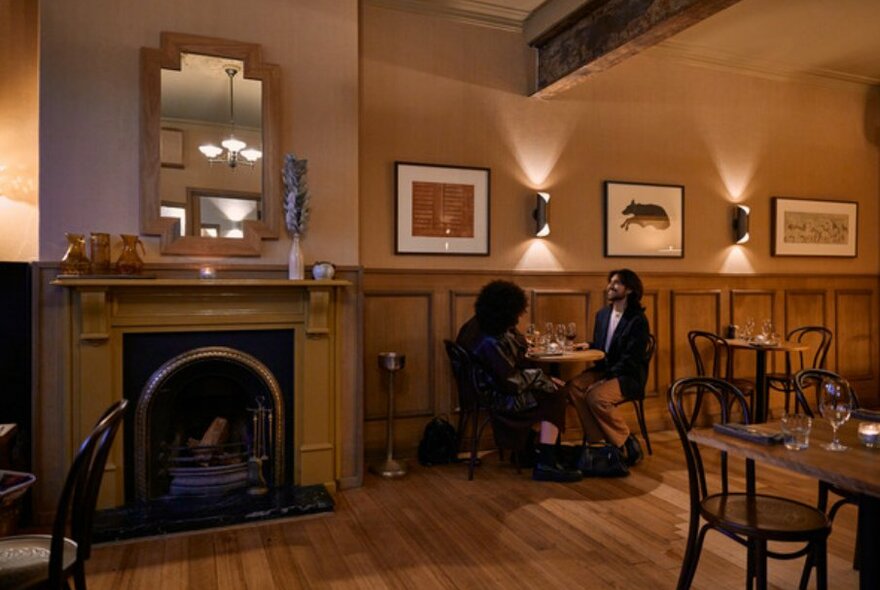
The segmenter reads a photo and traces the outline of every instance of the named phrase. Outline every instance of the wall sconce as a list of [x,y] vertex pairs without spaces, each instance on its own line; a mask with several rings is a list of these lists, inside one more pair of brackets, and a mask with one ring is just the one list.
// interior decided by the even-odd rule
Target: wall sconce
[[538,192],[536,196],[536,206],[532,213],[532,216],[536,223],[535,235],[538,237],[545,237],[550,234],[548,217],[549,211],[548,211],[550,196],[548,192]]
[[749,232],[749,220],[750,208],[744,205],[735,205],[734,209],[733,222],[734,239],[736,244],[743,244],[749,241],[750,237]]

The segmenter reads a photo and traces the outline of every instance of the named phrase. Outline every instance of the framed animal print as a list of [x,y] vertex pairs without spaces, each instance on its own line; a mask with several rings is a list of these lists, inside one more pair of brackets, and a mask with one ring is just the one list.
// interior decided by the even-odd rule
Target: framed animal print
[[604,181],[605,202],[604,221],[604,256],[609,257],[651,257],[684,258],[684,187],[680,185],[667,185],[612,181]]
[[772,256],[824,256],[855,257],[857,253],[858,202],[773,197],[772,202]]

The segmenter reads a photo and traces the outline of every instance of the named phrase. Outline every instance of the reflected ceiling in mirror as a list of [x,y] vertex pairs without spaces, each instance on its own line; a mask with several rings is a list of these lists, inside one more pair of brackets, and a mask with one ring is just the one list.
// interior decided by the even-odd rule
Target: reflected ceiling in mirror
[[[259,45],[172,33],[162,33],[160,49],[143,48],[141,54],[142,70],[141,217],[142,233],[160,235],[161,251],[166,254],[259,256],[261,239],[278,238],[281,195],[278,140],[279,67],[261,62]],[[201,209],[193,195],[211,195],[213,206]],[[248,215],[238,215],[243,202],[250,202]],[[224,210],[238,218],[217,219]],[[201,210],[211,211],[212,218],[200,219]],[[226,205],[217,199],[230,199]]]

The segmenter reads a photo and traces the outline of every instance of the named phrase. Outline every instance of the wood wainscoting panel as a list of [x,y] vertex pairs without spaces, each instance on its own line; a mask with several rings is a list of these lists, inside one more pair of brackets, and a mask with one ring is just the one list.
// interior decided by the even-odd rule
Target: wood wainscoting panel
[[591,299],[591,292],[583,290],[555,290],[533,289],[531,296],[531,303],[529,312],[521,318],[519,327],[522,331],[530,323],[534,323],[539,331],[546,332],[545,324],[549,322],[555,325],[575,322],[577,326],[577,341],[590,341],[593,331],[587,332],[588,326],[592,326]]
[[[533,320],[540,330],[544,321],[574,321],[587,324],[579,340],[592,340],[594,313],[604,304],[606,272],[543,272],[364,269],[364,395],[369,410],[364,425],[366,453],[376,455],[385,449],[384,390],[378,387],[375,356],[394,330],[412,350],[407,350],[407,393],[401,392],[401,410],[412,413],[395,418],[395,454],[414,456],[425,424],[433,414],[446,414],[456,423],[456,393],[443,343],[444,338],[454,338],[460,325],[472,316],[475,298],[484,284],[499,278],[519,283],[530,298],[530,312],[522,319],[521,329]],[[762,318],[771,318],[778,333],[802,323],[823,323],[834,330],[834,342],[827,367],[842,372],[871,403],[870,395],[877,390],[876,360],[880,347],[878,315],[875,311],[879,278],[873,275],[819,276],[811,275],[731,275],[639,272],[646,289],[643,299],[652,333],[657,337],[657,348],[647,387],[646,416],[650,431],[671,427],[665,402],[667,387],[677,378],[695,373],[686,333],[694,328],[720,334],[729,322],[741,325],[751,316],[759,330]],[[736,355],[736,376],[748,377],[754,374],[755,356],[747,353]],[[410,356],[425,353],[434,360],[430,368],[411,370]],[[622,414],[632,429],[638,429],[633,412],[624,406]],[[570,419],[566,439],[577,438],[579,427]],[[480,441],[483,448],[493,447],[491,432]],[[782,368],[783,355],[773,355],[778,369]],[[834,363],[835,354],[847,356]]]
[[672,327],[670,331],[671,339],[669,343],[671,352],[672,380],[697,374],[692,353],[689,346],[688,333],[693,330],[700,330],[718,334],[721,326],[721,290],[680,290],[672,289],[670,298]]
[[[836,365],[828,365],[836,368],[836,372],[845,376],[856,385],[861,381],[872,379],[874,372],[872,330],[874,323],[875,298],[869,290],[838,290],[834,292],[835,302],[835,341]],[[873,391],[868,392],[857,386],[860,393],[866,393],[876,401],[878,395]]]
[[387,399],[388,385],[387,372],[379,368],[378,355],[383,352],[397,352],[405,355],[405,367],[394,375],[395,416],[424,415],[433,413],[434,396],[433,387],[433,356],[432,352],[433,326],[431,311],[432,297],[430,292],[373,293],[368,291],[364,295],[365,317],[364,334],[365,338],[364,355],[365,420],[385,420],[387,413]]

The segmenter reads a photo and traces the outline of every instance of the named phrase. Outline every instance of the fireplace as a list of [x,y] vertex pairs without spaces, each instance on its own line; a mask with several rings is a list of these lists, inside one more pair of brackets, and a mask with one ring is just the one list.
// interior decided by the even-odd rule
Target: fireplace
[[[253,494],[264,494],[268,488],[291,484],[285,469],[285,451],[290,413],[284,410],[292,406],[292,396],[284,394],[274,372],[255,355],[227,346],[199,346],[173,356],[152,372],[139,392],[134,389],[124,392],[136,410],[128,417],[134,427],[129,430],[124,452],[126,468],[126,497],[142,502],[164,497],[214,495],[244,489]],[[184,348],[193,340],[247,340],[274,357],[277,365],[282,358],[292,358],[292,333],[281,331],[264,333],[172,334],[132,335],[124,339],[124,375],[134,375],[125,381],[137,382],[146,364],[140,353],[166,340]]]
[[[335,492],[340,470],[338,417],[340,375],[341,289],[351,284],[346,281],[293,281],[273,279],[80,279],[55,280],[70,293],[71,318],[69,407],[71,448],[86,434],[105,407],[122,396],[132,400],[120,441],[114,446],[101,489],[100,508],[120,508],[164,498],[170,495],[172,478],[182,473],[165,459],[188,455],[181,447],[196,446],[188,439],[203,439],[215,419],[222,418],[228,431],[226,440],[248,464],[253,456],[262,461],[262,476],[269,491],[306,489],[316,485]],[[248,465],[247,484],[235,492],[247,493],[260,479]],[[228,458],[201,460],[210,467]],[[262,408],[257,427],[254,422],[255,410]],[[179,479],[178,491],[191,482]],[[189,457],[203,458],[196,449]]]

